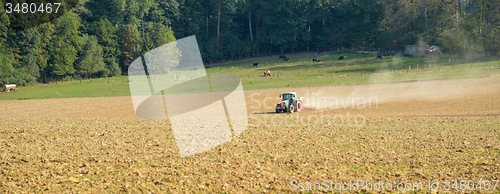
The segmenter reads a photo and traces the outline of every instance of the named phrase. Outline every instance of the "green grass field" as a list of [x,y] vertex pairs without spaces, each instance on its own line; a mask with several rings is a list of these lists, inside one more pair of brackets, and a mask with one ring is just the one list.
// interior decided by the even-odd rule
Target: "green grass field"
[[[320,55],[321,62],[317,63],[312,62],[313,55],[301,54],[288,55],[291,59],[286,62],[279,60],[277,56],[271,56],[246,59],[215,64],[210,64],[207,73],[231,73],[240,77],[245,90],[251,90],[271,88],[298,87],[305,87],[335,85],[368,84],[372,83],[443,79],[452,79],[482,77],[500,74],[500,60],[486,61],[465,61],[453,59],[397,56],[386,56],[381,60],[367,54],[334,52]],[[73,81],[34,85],[26,87],[20,87],[17,92],[0,93],[0,100],[15,100],[61,98],[103,97],[114,96],[126,96],[130,95],[127,76],[79,81]],[[262,77],[263,72],[268,70],[272,72],[273,77]],[[345,56],[345,60],[338,61],[338,56]],[[260,63],[258,67],[251,66],[255,62]]]

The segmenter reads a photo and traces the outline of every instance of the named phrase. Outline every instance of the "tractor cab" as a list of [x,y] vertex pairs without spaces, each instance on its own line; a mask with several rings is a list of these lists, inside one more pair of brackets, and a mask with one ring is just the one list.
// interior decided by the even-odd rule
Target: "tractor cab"
[[289,100],[291,98],[295,98],[296,96],[296,92],[286,92],[288,93],[284,93],[279,96],[282,98],[282,101]]

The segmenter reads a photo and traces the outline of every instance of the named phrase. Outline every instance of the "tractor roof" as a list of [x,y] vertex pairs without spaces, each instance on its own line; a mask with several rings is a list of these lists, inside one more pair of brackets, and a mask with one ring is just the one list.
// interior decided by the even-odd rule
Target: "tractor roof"
[[292,94],[296,95],[296,92],[285,92],[282,94]]

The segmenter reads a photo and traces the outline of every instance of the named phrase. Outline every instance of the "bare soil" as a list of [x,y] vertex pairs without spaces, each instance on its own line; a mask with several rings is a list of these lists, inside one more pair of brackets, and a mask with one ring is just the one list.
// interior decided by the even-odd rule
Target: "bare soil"
[[[500,76],[482,78],[345,86],[276,89],[245,92],[250,121],[249,127],[240,136],[212,150],[186,158],[180,158],[174,138],[167,121],[144,121],[135,117],[131,97],[0,101],[0,193],[39,192],[84,192],[97,193],[103,190],[113,192],[183,192],[194,191],[261,192],[265,191],[284,192],[291,191],[290,181],[307,182],[330,180],[335,182],[363,180],[368,182],[419,183],[426,185],[429,181],[464,180],[500,180]],[[286,91],[296,91],[304,99],[304,109],[301,113],[285,114],[274,114],[274,105],[279,101],[278,94]],[[480,192],[496,192],[491,189]],[[495,191],[500,192],[500,184]]]

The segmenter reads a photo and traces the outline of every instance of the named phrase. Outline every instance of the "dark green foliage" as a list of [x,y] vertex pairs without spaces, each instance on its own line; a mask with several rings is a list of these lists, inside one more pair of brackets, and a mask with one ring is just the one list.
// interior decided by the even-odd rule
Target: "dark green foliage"
[[128,24],[123,27],[121,38],[121,52],[122,50],[121,60],[123,65],[123,69],[122,69],[125,73],[127,70],[129,65],[139,56],[141,49],[141,39],[140,34],[136,26],[132,24]]
[[100,20],[88,24],[87,31],[90,35],[98,36],[97,37],[100,45],[102,45],[104,62],[106,63],[106,76],[109,75],[114,76],[121,75],[121,70],[118,64],[118,60],[120,53],[118,42],[118,37],[116,27],[107,19],[100,19]]
[[19,33],[18,34],[17,42],[19,47],[20,57],[21,55],[20,62],[21,66],[24,70],[27,73],[35,78],[43,81],[45,75],[44,73],[47,66],[48,65],[49,53],[47,52],[48,48],[48,44],[52,37],[54,30],[54,26],[49,23],[41,25],[37,28],[31,28],[26,30]]
[[15,84],[19,85],[24,86],[35,81],[35,78],[29,74],[24,71],[24,69],[16,69],[11,65],[12,61],[7,57],[4,54],[0,53],[0,86],[4,84]]
[[84,44],[82,48],[82,52],[80,54],[80,58],[77,64],[77,69],[79,73],[83,75],[83,77],[87,78],[99,72],[106,70],[103,55],[103,51],[102,46],[98,44],[98,39],[94,36],[83,35],[83,40]]
[[333,50],[358,50],[369,49],[384,52],[401,52],[405,45],[420,44],[437,45],[447,54],[469,57],[498,57],[500,53],[500,13],[500,3],[492,0],[465,1],[461,0],[424,0],[420,1],[374,0],[339,1],[325,0],[284,0],[278,1],[248,0],[89,0],[80,3],[61,17],[33,28],[28,28],[20,31],[19,25],[29,26],[31,21],[18,20],[12,22],[16,17],[7,15],[4,10],[4,3],[0,1],[0,53],[1,60],[0,78],[4,81],[29,83],[35,81],[46,82],[84,76],[116,76],[127,72],[127,67],[143,53],[179,38],[195,35],[203,58],[206,63],[274,54],[309,51],[314,52]]
[[52,39],[49,45],[50,56],[48,65],[50,74],[51,75],[57,78],[61,78],[65,76],[73,75],[76,71],[74,67],[74,63],[78,57],[78,52],[81,47],[81,38],[79,34],[80,22],[78,16],[70,12],[62,17],[59,18],[54,21],[55,31]]
[[15,70],[12,66],[11,64],[11,60],[4,55],[5,54],[0,53],[0,84],[8,84],[12,80]]
[[8,35],[8,28],[10,24],[9,18],[8,18],[7,14],[4,9],[4,5],[3,1],[0,1],[0,40],[0,44],[1,48],[5,48],[8,46],[6,45],[5,45]]

